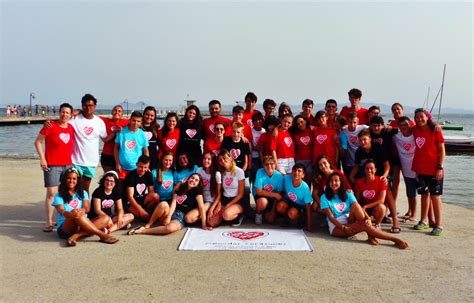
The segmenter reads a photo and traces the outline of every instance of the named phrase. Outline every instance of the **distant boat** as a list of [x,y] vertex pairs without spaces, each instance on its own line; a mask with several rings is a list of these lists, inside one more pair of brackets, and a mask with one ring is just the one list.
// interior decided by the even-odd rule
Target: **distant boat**
[[450,130],[461,131],[463,130],[463,126],[461,125],[456,125],[452,124],[448,121],[447,120],[443,122],[440,122],[440,124],[443,130]]
[[447,152],[460,152],[464,153],[469,152],[474,152],[474,137],[470,137],[462,135],[455,135],[447,134],[444,136],[445,142],[445,148]]

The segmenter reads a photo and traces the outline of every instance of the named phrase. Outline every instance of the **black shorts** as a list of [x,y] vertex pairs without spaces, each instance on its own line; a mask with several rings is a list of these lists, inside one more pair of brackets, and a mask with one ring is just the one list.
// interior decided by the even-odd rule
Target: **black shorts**
[[265,210],[263,211],[272,211],[270,210],[274,207],[273,206],[276,202],[277,201],[273,198],[265,197],[256,195],[255,198],[254,196],[255,203],[258,199],[263,198],[267,199],[268,203]]
[[[222,206],[226,206],[233,198],[232,197],[228,197],[222,196],[221,202],[222,204]],[[238,201],[238,205],[239,203],[242,207],[243,202],[242,204],[242,199]]]
[[63,231],[62,226],[57,229],[57,233],[59,237],[59,238],[64,239],[68,239],[73,235],[70,235]]
[[444,178],[438,181],[435,176],[425,175],[417,175],[418,188],[418,192],[420,195],[425,194],[429,192],[430,195],[442,195],[443,191],[443,182]]
[[116,166],[116,164],[115,159],[113,155],[110,155],[104,154],[102,152],[100,161],[102,166],[112,167],[115,168]]
[[288,207],[288,209],[293,208],[297,209],[298,210],[300,214],[302,214],[304,213],[306,208],[305,205],[301,205],[293,202],[294,201],[284,201],[287,203]]

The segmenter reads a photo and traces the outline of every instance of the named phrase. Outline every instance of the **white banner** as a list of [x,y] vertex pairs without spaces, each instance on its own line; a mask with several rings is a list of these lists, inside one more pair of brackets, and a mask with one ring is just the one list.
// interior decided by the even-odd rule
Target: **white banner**
[[188,228],[179,246],[179,250],[220,250],[281,251],[313,251],[313,247],[302,230],[292,229],[276,229],[244,228],[220,228],[209,231],[198,228]]

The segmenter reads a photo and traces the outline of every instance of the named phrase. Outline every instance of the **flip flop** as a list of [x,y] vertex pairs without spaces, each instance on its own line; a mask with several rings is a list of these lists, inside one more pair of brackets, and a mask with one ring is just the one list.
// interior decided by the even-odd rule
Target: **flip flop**
[[144,228],[146,227],[139,225],[141,226],[138,226],[132,229],[127,232],[127,235],[136,235],[137,233],[137,231],[142,230],[146,229]]
[[70,247],[75,247],[77,243],[76,240],[74,240],[70,238],[68,239],[67,240],[67,245]]
[[397,234],[401,232],[401,231],[400,227],[398,227],[392,226],[390,230],[391,233]]
[[52,232],[54,229],[54,225],[49,225],[43,228],[43,232]]
[[100,239],[100,242],[108,244],[114,244],[120,240],[112,236],[108,236],[110,237],[104,239]]
[[407,218],[403,218],[402,221],[404,223],[416,223],[417,221],[418,220],[408,217]]

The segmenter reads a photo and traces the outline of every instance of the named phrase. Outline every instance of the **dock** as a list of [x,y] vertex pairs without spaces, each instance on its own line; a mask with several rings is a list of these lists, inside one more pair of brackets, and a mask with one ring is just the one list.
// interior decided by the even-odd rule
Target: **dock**
[[38,124],[43,124],[45,121],[58,119],[58,116],[48,116],[42,117],[44,116],[22,117],[6,117],[2,116],[4,117],[0,117],[0,126],[12,126],[17,125]]

